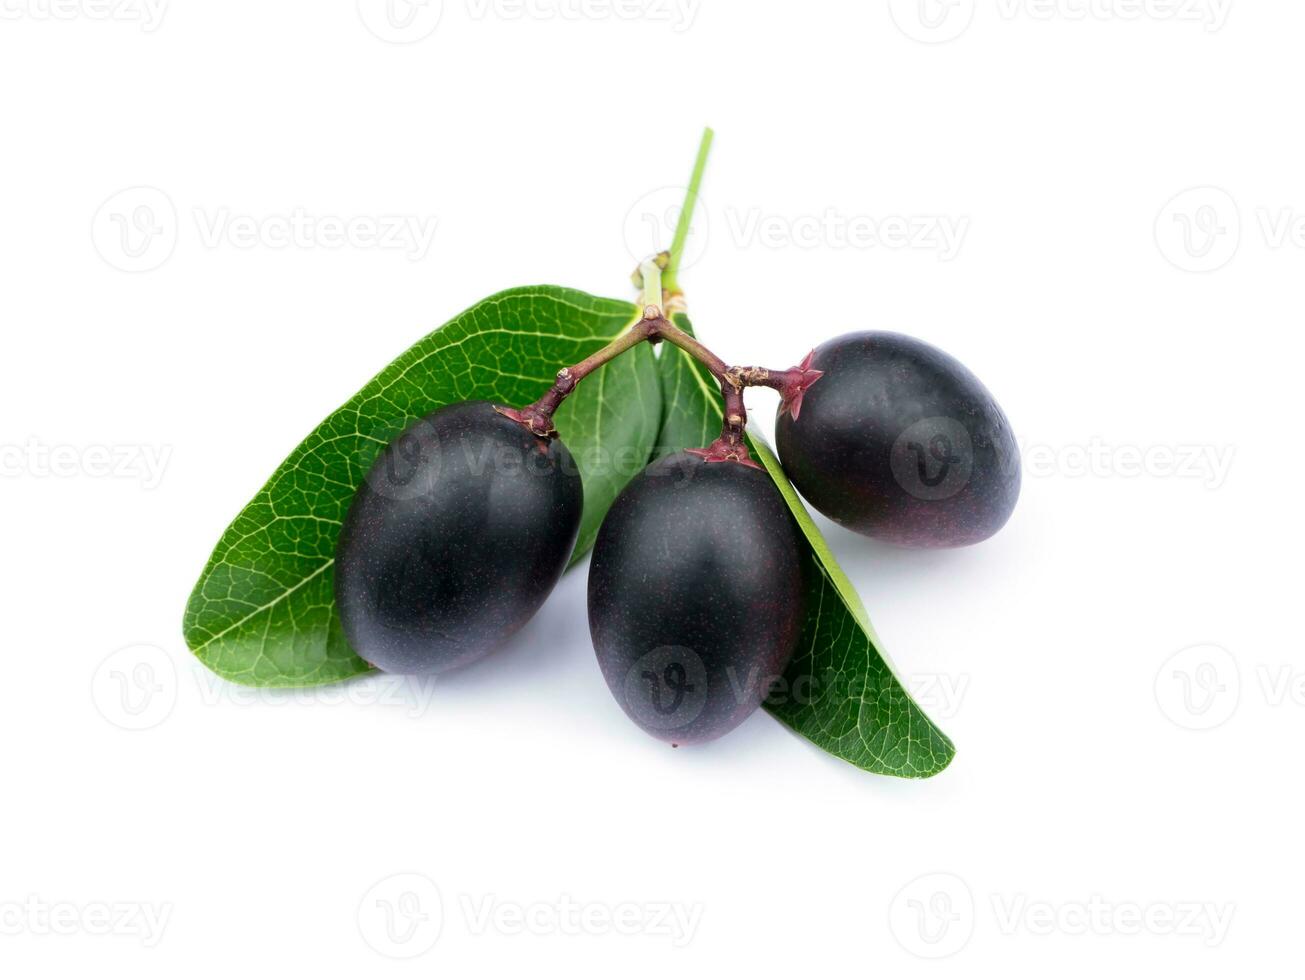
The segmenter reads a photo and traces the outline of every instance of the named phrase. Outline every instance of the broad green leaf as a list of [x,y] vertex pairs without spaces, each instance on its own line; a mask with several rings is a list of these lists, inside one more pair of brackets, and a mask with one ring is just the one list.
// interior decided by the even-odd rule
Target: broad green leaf
[[[955,752],[952,742],[922,711],[896,676],[858,596],[768,446],[754,433],[748,437],[753,457],[765,467],[786,500],[808,542],[804,625],[797,649],[781,683],[765,706],[777,719],[828,752],[860,768],[878,773],[911,778],[934,776],[949,764]],[[722,416],[719,386],[704,367],[678,349],[664,343],[658,362],[663,392],[663,419],[657,452],[664,454],[690,447],[706,446],[720,434]],[[692,332],[687,318],[677,317],[677,326]]]
[[[317,427],[289,456],[222,535],[191,596],[184,617],[185,641],[202,662],[226,679],[258,686],[302,686],[340,681],[370,669],[347,645],[334,609],[332,568],[338,531],[355,492],[379,451],[414,420],[452,402],[485,399],[520,407],[543,395],[561,366],[572,365],[604,345],[639,317],[635,305],[553,286],[511,289],[476,304],[409,348]],[[586,502],[573,562],[591,547],[604,514],[625,483],[646,464],[658,432],[661,411],[659,380],[651,347],[641,344],[587,378],[556,414],[556,426],[580,468]]]

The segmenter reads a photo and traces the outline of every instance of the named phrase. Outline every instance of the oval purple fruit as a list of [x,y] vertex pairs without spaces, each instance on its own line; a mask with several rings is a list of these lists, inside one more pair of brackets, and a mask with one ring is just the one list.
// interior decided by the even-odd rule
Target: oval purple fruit
[[952,547],[972,544],[990,537],[1006,523],[1018,499],[1021,480],[1019,451],[1005,414],[983,384],[955,358],[917,339],[894,333],[868,332],[844,335],[817,347],[809,363],[823,375],[803,394],[797,415],[782,405],[776,423],[777,451],[787,475],[806,499],[827,517],[859,533],[909,547]]
[[773,680],[782,673],[798,639],[802,615],[802,555],[796,523],[776,487],[766,472],[734,461],[710,462],[683,451],[654,462],[627,486],[607,514],[595,544],[588,584],[590,630],[599,663],[611,691],[626,714],[650,735],[674,744],[705,742],[731,731],[759,706]]
[[577,539],[583,500],[581,480],[571,456],[559,438],[540,439],[484,401],[449,405],[418,421],[387,446],[371,468],[348,513],[338,541],[334,571],[336,603],[345,635],[358,655],[381,670],[399,673],[439,672],[473,662],[498,648],[533,616],[560,578]]

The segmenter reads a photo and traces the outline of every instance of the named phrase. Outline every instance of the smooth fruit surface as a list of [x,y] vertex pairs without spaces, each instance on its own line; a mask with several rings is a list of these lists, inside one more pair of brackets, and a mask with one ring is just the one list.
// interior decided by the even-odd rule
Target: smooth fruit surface
[[784,500],[766,472],[734,462],[709,462],[683,451],[654,462],[627,486],[608,513],[597,538],[588,581],[588,601],[591,636],[604,677],[620,706],[641,728],[664,741],[681,744],[709,741],[735,728],[760,704],[770,683],[783,671],[798,639],[802,608],[802,577],[799,532]]
[[583,499],[580,475],[561,439],[542,440],[498,413],[487,401],[449,405],[414,423],[381,453],[355,497],[340,534],[335,560],[335,594],[341,622],[351,646],[365,661],[390,673],[440,672],[474,661],[498,648],[533,616],[562,575],[578,534]]
[[1018,499],[1021,479],[1018,448],[1004,412],[981,382],[955,358],[917,339],[894,333],[868,332],[844,335],[817,347],[810,363],[824,375],[805,392],[796,420],[782,408],[776,420],[776,447],[786,473],[803,496],[827,517],[859,533],[909,547],[956,547],[975,543],[990,537],[1006,523]]

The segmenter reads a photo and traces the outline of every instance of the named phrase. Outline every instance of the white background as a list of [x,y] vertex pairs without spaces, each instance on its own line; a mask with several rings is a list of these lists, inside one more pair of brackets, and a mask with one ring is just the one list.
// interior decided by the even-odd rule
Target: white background
[[[1244,0],[823,3],[443,0],[396,29],[370,1],[175,3],[160,9],[85,0],[5,0],[0,25],[0,444],[0,575],[7,666],[0,690],[0,970],[7,976],[750,976],[1215,976],[1267,974],[1299,960],[1301,687],[1299,378],[1304,149],[1298,106],[1305,8]],[[908,553],[828,532],[900,669],[959,748],[951,769],[924,783],[869,775],[822,754],[760,712],[718,744],[672,752],[625,721],[596,670],[584,620],[584,571],[568,576],[539,616],[501,655],[429,687],[357,687],[295,700],[247,693],[212,679],[183,647],[179,623],[187,594],[223,527],[303,435],[401,349],[458,311],[501,287],[547,281],[625,297],[650,199],[673,204],[705,122],[719,130],[686,288],[700,333],[728,360],[786,366],[820,340],[854,328],[913,332],[963,359],[1000,398],[1026,451],[1024,499],[999,537],[961,553]],[[339,221],[393,215],[437,224],[427,249],[269,240],[295,211]],[[386,938],[384,905],[412,918],[408,944]],[[158,232],[124,253],[115,215]],[[130,475],[105,475],[99,447],[135,463]],[[266,238],[249,245],[228,222],[244,215]],[[960,247],[942,255],[936,232],[964,226]],[[749,396],[768,425],[774,396]],[[923,231],[903,247],[895,218]]]

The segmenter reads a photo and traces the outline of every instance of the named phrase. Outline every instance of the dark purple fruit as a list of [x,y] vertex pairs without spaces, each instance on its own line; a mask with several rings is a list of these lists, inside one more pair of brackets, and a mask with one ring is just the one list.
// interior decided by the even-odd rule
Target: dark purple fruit
[[732,730],[757,708],[791,656],[800,631],[802,606],[801,556],[797,526],[783,498],[766,472],[735,462],[709,462],[686,452],[656,460],[629,484],[613,504],[596,538],[588,584],[590,632],[603,675],[624,712],[650,735],[675,744],[705,742]]
[[399,673],[440,672],[477,660],[499,647],[532,617],[559,580],[577,539],[583,501],[581,481],[569,452],[559,439],[542,440],[483,401],[449,405],[414,423],[381,453],[356,495],[338,540],[335,565],[335,596],[345,635],[358,655],[381,670]]
[[797,417],[782,406],[776,424],[777,450],[786,473],[805,498],[827,517],[861,534],[911,547],[952,547],[976,543],[990,537],[1006,523],[1018,499],[1021,481],[1019,452],[1006,417],[990,393],[972,373],[951,356],[916,339],[895,333],[868,332],[843,335],[815,349],[810,366],[824,373],[802,396]]

